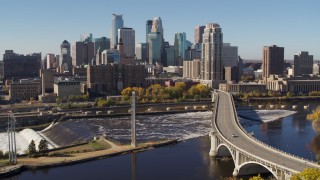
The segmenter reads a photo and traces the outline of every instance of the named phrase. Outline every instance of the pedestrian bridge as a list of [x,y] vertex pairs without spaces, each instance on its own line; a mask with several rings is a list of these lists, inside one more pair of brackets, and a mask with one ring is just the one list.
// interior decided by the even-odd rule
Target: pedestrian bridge
[[213,128],[209,135],[211,139],[211,143],[210,156],[218,157],[219,156],[229,156],[233,159],[235,166],[233,173],[234,176],[243,175],[247,175],[270,172],[276,179],[289,179],[291,175],[302,171],[306,168],[320,168],[320,166],[314,162],[295,156],[274,148],[257,140],[244,130],[240,124],[237,115],[235,106],[232,95],[226,92],[216,91],[212,95],[212,99],[214,103],[213,116],[212,124]]

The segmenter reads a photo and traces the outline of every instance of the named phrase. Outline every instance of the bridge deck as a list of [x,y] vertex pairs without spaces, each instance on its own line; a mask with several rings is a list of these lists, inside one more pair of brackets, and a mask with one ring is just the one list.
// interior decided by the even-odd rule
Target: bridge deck
[[[228,93],[224,92],[217,92],[219,96],[219,100],[218,104],[216,124],[221,135],[225,138],[232,144],[238,148],[244,150],[254,156],[261,158],[261,160],[272,162],[275,164],[288,168],[295,171],[301,171],[307,167],[313,168],[315,167],[319,168],[319,166],[315,164],[289,155],[266,146],[263,144],[255,140],[247,134],[240,128],[234,113],[235,109],[232,99]],[[237,137],[233,137],[232,134],[237,135]]]

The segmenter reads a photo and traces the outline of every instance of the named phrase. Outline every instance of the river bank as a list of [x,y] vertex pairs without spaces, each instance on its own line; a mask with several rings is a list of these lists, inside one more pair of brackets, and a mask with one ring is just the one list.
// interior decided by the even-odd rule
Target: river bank
[[320,96],[294,96],[292,97],[282,96],[280,97],[249,97],[248,100],[243,100],[240,98],[235,98],[239,101],[251,102],[268,101],[289,101],[287,102],[296,101],[313,101],[320,100]]
[[[95,160],[107,158],[128,153],[144,151],[167,145],[178,143],[178,140],[170,140],[152,141],[138,144],[137,147],[133,147],[130,145],[119,145],[107,139],[103,138],[103,140],[107,142],[111,147],[106,149],[97,151],[87,152],[82,152],[78,153],[74,151],[65,155],[62,155],[58,157],[54,157],[50,156],[34,158],[24,157],[18,157],[17,162],[19,164],[8,166],[0,167],[0,177],[5,177],[15,175],[25,170],[46,168],[53,167],[62,166],[66,166],[85,162]],[[61,152],[61,148],[60,150],[49,152],[52,154],[56,153]],[[78,149],[75,145],[72,149]]]

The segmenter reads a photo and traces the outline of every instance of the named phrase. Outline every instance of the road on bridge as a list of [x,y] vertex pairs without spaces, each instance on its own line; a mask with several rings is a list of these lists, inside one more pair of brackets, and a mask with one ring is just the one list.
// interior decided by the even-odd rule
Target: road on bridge
[[234,116],[235,107],[233,105],[231,97],[229,93],[218,91],[219,99],[218,106],[216,124],[221,134],[231,142],[232,144],[240,149],[244,150],[253,155],[259,157],[263,160],[266,160],[293,170],[297,171],[301,171],[307,167],[313,168],[318,166],[312,163],[305,161],[301,159],[295,158],[281,152],[279,152],[256,141],[251,137],[247,134],[243,132],[236,122],[238,120]]

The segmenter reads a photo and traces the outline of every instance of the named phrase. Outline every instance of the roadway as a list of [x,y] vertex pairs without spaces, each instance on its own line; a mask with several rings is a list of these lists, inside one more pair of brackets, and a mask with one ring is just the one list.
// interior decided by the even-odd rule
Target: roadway
[[[242,130],[237,123],[237,119],[234,116],[235,107],[233,105],[231,97],[228,93],[219,91],[219,100],[218,104],[216,124],[221,134],[232,143],[232,144],[240,149],[244,150],[253,155],[261,158],[261,160],[272,162],[276,164],[281,165],[292,170],[301,171],[307,167],[313,168],[315,167],[319,168],[319,166],[303,160],[301,159],[295,158],[281,152],[276,151],[256,141],[251,137],[242,131]],[[234,137],[233,134],[237,136],[238,137]]]

